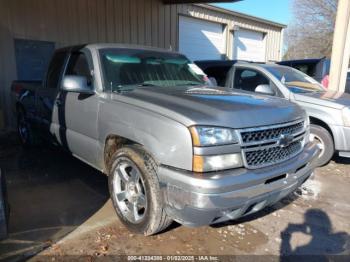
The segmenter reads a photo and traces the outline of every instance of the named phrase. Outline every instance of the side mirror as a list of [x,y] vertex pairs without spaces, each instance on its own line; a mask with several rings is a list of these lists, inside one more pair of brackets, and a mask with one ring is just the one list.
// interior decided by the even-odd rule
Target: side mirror
[[263,85],[258,85],[255,90],[256,93],[259,93],[267,95],[275,95],[275,91],[272,89],[270,85],[262,84]]
[[94,91],[88,86],[87,82],[87,78],[83,76],[77,76],[69,75],[64,77],[62,83],[61,90],[68,92],[71,92],[85,94],[94,94]]

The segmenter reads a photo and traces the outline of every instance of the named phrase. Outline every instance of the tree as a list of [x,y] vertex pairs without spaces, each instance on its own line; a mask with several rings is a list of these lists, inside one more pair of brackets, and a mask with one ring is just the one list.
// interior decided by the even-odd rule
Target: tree
[[331,57],[333,37],[333,31],[334,31],[338,0],[292,0],[292,10],[294,15],[294,19],[291,25],[286,30],[287,51],[283,59],[311,58],[326,57]]

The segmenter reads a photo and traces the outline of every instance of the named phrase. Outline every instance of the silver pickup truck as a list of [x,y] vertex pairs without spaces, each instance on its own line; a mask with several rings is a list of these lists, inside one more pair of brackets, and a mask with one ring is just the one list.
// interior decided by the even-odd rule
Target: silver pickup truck
[[306,111],[310,118],[311,140],[315,140],[319,145],[321,152],[316,162],[316,166],[322,166],[328,163],[336,152],[339,156],[350,158],[350,95],[346,93],[340,93],[327,90],[320,84],[312,78],[305,74],[293,68],[274,64],[253,63],[230,60],[225,61],[213,60],[211,61],[197,61],[196,64],[215,81],[220,85],[232,88],[237,92],[241,93],[266,95],[269,97],[277,97],[285,99],[298,104]]
[[14,81],[12,88],[15,108],[18,119],[18,131],[24,145],[30,146],[44,139],[61,146],[76,157],[108,175],[111,198],[117,214],[122,222],[132,231],[147,235],[154,234],[166,228],[174,220],[189,227],[213,224],[240,217],[257,211],[278,201],[292,192],[310,177],[314,169],[312,162],[319,150],[315,144],[309,142],[309,122],[305,112],[299,106],[277,99],[254,95],[239,94],[225,88],[210,88],[205,86],[202,71],[183,55],[165,50],[110,44],[93,44],[84,46],[70,47],[56,51],[49,66],[44,84]]

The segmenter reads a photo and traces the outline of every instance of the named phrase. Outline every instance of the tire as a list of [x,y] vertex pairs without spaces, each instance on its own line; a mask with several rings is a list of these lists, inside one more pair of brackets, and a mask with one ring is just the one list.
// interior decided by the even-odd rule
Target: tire
[[36,137],[35,137],[31,126],[29,122],[23,109],[19,108],[17,115],[17,130],[18,136],[23,147],[28,148],[35,147],[38,143]]
[[130,145],[117,150],[113,155],[111,159],[111,163],[109,175],[109,189],[113,205],[118,216],[123,224],[131,231],[135,233],[142,234],[146,236],[153,235],[167,228],[172,222],[165,212],[164,208],[165,206],[163,196],[160,189],[160,185],[157,174],[158,166],[151,156],[140,146]]
[[332,136],[327,129],[317,125],[311,124],[310,127],[310,131],[311,135],[319,144],[321,148],[321,152],[318,158],[315,162],[316,166],[320,167],[325,165],[329,163],[333,156],[335,152],[333,137]]

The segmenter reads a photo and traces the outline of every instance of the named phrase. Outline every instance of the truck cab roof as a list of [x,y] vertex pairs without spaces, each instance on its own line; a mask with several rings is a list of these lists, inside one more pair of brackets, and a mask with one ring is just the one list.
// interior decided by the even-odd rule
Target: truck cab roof
[[60,48],[55,51],[67,51],[71,52],[73,51],[77,51],[81,49],[86,48],[93,50],[107,49],[112,48],[136,49],[148,51],[154,51],[163,52],[170,53],[168,52],[174,53],[178,53],[178,52],[167,49],[154,47],[138,45],[129,44],[109,43],[92,43],[88,44],[84,44],[80,45],[68,46],[61,48]]

